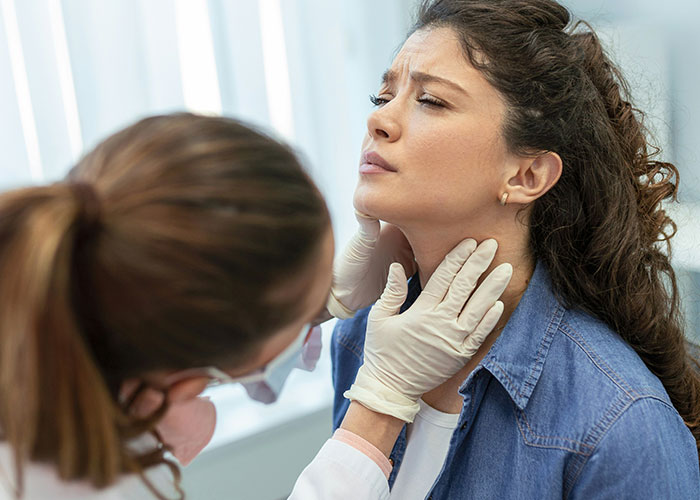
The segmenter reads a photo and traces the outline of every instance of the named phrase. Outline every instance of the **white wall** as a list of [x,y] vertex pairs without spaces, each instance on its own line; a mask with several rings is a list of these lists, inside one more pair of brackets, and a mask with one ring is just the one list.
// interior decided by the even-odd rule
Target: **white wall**
[[649,107],[648,98],[652,98],[651,106],[657,101],[668,110],[663,116],[656,116],[664,129],[662,133],[669,138],[666,158],[677,164],[681,174],[681,200],[691,202],[700,202],[700,91],[700,32],[697,28],[697,20],[700,16],[700,3],[696,0],[666,0],[662,2],[651,0],[566,0],[565,4],[578,16],[591,22],[607,31],[628,31],[628,35],[614,52],[624,63],[622,67],[633,69],[628,76],[636,92],[641,95],[640,108],[645,109]]

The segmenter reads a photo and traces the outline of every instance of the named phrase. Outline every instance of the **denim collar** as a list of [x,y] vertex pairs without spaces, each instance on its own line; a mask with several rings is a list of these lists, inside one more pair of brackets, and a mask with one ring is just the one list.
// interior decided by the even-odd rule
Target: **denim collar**
[[[517,307],[497,340],[479,365],[490,372],[502,385],[518,408],[522,410],[526,407],[541,374],[546,357],[555,333],[561,322],[565,309],[554,296],[549,275],[545,265],[538,261],[527,288]],[[422,290],[417,273],[409,281],[407,298],[401,309],[402,313],[414,303]],[[460,393],[464,391],[471,377],[470,375],[460,389]],[[478,367],[473,373],[479,371]]]
[[538,262],[529,284],[517,307],[499,337],[480,364],[492,374],[502,385],[520,410],[524,410],[540,377],[550,346],[562,320],[565,310],[564,306],[558,301],[553,292],[548,271],[543,263]]

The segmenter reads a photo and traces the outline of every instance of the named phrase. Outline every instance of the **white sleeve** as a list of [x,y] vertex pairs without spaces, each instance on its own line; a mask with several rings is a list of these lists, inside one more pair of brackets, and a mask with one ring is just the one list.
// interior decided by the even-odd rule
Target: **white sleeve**
[[304,470],[299,477],[288,500],[388,500],[390,495],[388,483],[384,474],[375,462],[359,450],[339,440],[329,439],[320,450],[314,459]]

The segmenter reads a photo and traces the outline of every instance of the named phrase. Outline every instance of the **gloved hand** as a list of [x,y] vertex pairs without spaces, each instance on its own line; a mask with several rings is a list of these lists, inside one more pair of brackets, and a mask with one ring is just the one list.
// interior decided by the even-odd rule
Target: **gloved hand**
[[386,289],[369,314],[364,352],[364,364],[360,367],[354,385],[343,395],[348,399],[357,401],[371,410],[393,416],[411,423],[419,409],[418,399],[457,373],[471,359],[498,321],[503,311],[503,303],[497,300],[505,289],[512,275],[512,266],[506,263],[496,267],[474,292],[477,281],[491,263],[497,249],[496,240],[486,240],[477,248],[475,240],[463,240],[448,254],[430,279],[415,303],[402,314],[398,313],[407,296],[406,276],[400,264],[392,264]]
[[333,277],[333,284],[327,305],[328,312],[336,318],[345,319],[352,317],[355,312],[372,304],[378,299],[385,287],[390,265],[394,262],[401,262],[411,275],[415,270],[415,264],[410,246],[401,231],[395,226],[386,223],[382,228],[379,221],[369,216],[356,212],[356,217],[360,226],[358,230],[334,264]]

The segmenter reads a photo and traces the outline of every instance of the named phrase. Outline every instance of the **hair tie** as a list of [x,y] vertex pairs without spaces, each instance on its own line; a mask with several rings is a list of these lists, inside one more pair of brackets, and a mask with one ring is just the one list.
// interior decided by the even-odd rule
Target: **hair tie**
[[87,182],[81,181],[68,183],[78,207],[77,219],[80,229],[85,232],[93,229],[98,226],[101,219],[101,202],[97,193],[93,185]]

